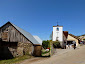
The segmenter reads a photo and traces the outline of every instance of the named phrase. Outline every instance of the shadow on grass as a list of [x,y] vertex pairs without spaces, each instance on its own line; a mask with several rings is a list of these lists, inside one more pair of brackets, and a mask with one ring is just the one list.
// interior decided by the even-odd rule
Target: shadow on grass
[[13,64],[17,63],[26,59],[28,59],[32,58],[32,56],[26,55],[18,57],[12,59],[4,60],[0,60],[0,64]]

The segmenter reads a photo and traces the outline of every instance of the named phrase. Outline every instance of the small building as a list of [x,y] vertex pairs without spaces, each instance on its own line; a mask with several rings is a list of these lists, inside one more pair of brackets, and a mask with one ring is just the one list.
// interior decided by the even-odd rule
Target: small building
[[79,37],[81,41],[85,41],[85,35],[83,36],[81,36]]
[[37,36],[32,36],[41,44],[36,46],[35,44],[34,49],[34,54],[33,52],[34,56],[40,56],[41,55],[40,50],[41,52],[41,46],[39,45],[42,45],[42,40]]
[[[0,59],[5,59],[3,58],[7,59],[19,56],[24,56],[22,55],[28,54],[36,56],[40,56],[41,55],[41,51],[42,47],[41,48],[42,43],[41,45],[42,42],[39,42],[37,38],[37,41],[31,34],[27,32],[15,25],[9,22],[7,22],[7,23],[0,27]],[[35,51],[36,49],[36,53]]]
[[61,42],[62,43],[60,43],[62,48],[64,48],[66,45],[67,41],[68,31],[63,31],[63,26],[56,25],[58,26],[53,26],[52,39],[52,41],[57,41],[57,40]]
[[78,37],[71,34],[68,34],[67,43],[68,44],[70,45],[74,43],[72,42],[75,41],[76,42],[76,46],[78,46],[80,42],[80,38],[78,38]]

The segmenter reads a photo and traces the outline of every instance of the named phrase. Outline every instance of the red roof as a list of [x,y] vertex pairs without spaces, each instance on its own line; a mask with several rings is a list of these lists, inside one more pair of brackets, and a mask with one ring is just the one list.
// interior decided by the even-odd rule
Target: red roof
[[64,34],[67,39],[68,36],[68,31],[63,31]]

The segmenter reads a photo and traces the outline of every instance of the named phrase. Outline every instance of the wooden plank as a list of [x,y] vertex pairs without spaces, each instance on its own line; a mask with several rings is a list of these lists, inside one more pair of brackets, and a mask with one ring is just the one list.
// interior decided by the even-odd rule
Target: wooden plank
[[2,35],[2,39],[3,41],[7,41],[8,39],[8,32],[3,32]]
[[[18,31],[12,26],[13,25],[8,24],[7,25],[0,29],[0,37],[4,39],[2,40],[6,40],[12,42],[16,42],[29,43],[29,41]],[[8,31],[8,34],[2,34],[7,31]]]

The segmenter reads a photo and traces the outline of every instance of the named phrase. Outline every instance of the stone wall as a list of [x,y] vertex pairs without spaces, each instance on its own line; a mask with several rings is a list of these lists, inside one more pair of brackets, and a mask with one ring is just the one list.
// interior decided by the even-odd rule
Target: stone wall
[[33,47],[32,49],[33,45],[30,43],[24,43],[18,42],[17,53],[19,56],[26,55],[32,55],[32,53],[33,49],[32,51]]
[[[4,44],[3,45],[1,44],[3,46],[0,46],[0,59],[8,59],[13,58],[19,56],[28,55],[32,55],[33,50],[32,46],[33,47],[32,43],[26,43],[18,42],[16,46],[15,46],[11,44],[12,45]],[[4,43],[2,42],[0,42],[0,43]],[[6,41],[5,43],[7,43]],[[12,43],[12,42],[11,41],[11,43]],[[9,42],[9,44],[10,44],[10,43]]]
[[51,43],[50,48],[51,49],[50,52],[50,56],[54,54],[56,50],[53,46],[53,43]]

